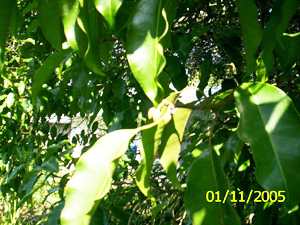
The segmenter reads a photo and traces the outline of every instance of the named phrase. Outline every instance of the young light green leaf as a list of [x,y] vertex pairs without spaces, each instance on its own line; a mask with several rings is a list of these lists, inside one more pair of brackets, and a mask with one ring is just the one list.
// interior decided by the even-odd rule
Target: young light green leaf
[[61,21],[60,1],[56,0],[45,0],[43,1],[39,1],[39,21],[41,28],[42,31],[45,37],[50,44],[56,49],[61,49],[62,39],[62,35],[63,31]]
[[106,20],[112,29],[113,27],[114,29],[115,22],[115,18],[116,14],[122,3],[122,0],[94,0],[95,5],[97,9],[103,16]]
[[240,222],[236,212],[230,205],[228,202],[224,204],[216,202],[208,202],[206,198],[206,194],[210,191],[215,192],[220,191],[220,196],[224,196],[226,191],[228,188],[228,184],[225,175],[218,158],[214,151],[210,150],[207,150],[201,154],[201,155],[192,165],[187,178],[187,189],[184,198],[185,204],[190,213],[193,225],[240,225]]
[[35,101],[41,89],[43,84],[47,82],[52,76],[53,73],[55,69],[71,52],[71,50],[61,50],[63,51],[56,52],[51,55],[47,58],[43,64],[36,72],[34,76],[32,90],[32,96],[34,101]]
[[256,169],[256,176],[258,181],[261,186],[268,190],[283,190],[288,192],[288,198],[291,202],[300,200],[299,186],[300,184],[300,174],[297,172],[300,171],[300,119],[299,114],[296,110],[291,100],[283,91],[276,87],[269,84],[257,83],[256,84],[244,83],[235,93],[236,103],[240,114],[239,133],[242,139],[250,144],[253,153]]
[[150,100],[156,105],[159,103],[162,98],[162,88],[158,80],[158,76],[162,71],[166,63],[166,60],[163,53],[163,47],[160,43],[161,38],[165,35],[168,29],[168,23],[165,12],[163,9],[163,0],[157,0],[149,1],[147,0],[141,0],[138,4],[134,15],[128,28],[127,45],[127,55],[130,67],[134,76],[141,86],[143,90]]
[[78,0],[63,0],[61,1],[62,7],[62,18],[64,30],[65,35],[67,40],[69,44],[74,50],[78,50],[78,46],[76,38],[76,33],[75,29],[77,18],[79,14],[80,10],[80,1]]
[[287,0],[283,1],[279,0],[280,1],[276,1],[272,10],[272,13],[264,31],[263,35],[262,46],[262,58],[266,67],[267,73],[268,74],[270,73],[273,67],[274,60],[273,51],[276,45],[276,42],[280,40],[281,35],[285,32],[288,26],[290,20],[296,11],[299,4],[299,0]]
[[93,209],[97,206],[98,202],[106,195],[110,188],[115,165],[114,166],[114,161],[121,157],[125,153],[128,148],[128,145],[131,139],[135,136],[139,129],[122,129],[124,130],[119,130],[109,133],[101,138],[86,152],[81,156],[76,166],[76,169],[74,174],[67,184],[65,195],[65,205],[61,215],[61,221],[62,225],[88,225],[91,219]]
[[268,79],[267,69],[261,56],[259,56],[256,62],[257,66],[256,71],[256,80],[262,82],[266,82]]
[[261,42],[262,38],[262,28],[258,21],[258,14],[256,5],[254,0],[238,0],[237,3],[238,8],[239,12],[239,15],[244,42],[246,54],[246,60],[247,68],[246,70],[248,75],[253,72],[255,71],[256,63],[256,56],[257,50]]
[[177,170],[176,170],[178,163],[178,158],[180,153],[183,136],[185,128],[191,113],[191,109],[183,108],[176,108],[172,116],[172,120],[166,126],[162,138],[162,142],[160,146],[161,154],[160,161],[168,176],[172,183],[178,187],[180,187],[180,184],[177,178]]

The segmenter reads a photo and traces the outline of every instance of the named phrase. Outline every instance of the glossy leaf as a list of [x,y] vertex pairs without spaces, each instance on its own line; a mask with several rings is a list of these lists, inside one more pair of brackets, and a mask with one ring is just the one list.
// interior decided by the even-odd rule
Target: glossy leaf
[[139,130],[137,129],[126,129],[122,130],[119,130],[109,133],[101,138],[85,153],[81,156],[76,166],[76,170],[74,174],[67,184],[65,194],[65,205],[61,215],[61,221],[62,225],[88,225],[91,219],[92,213],[97,205],[98,201],[104,197],[109,190],[111,185],[114,168],[114,161],[121,157],[128,148],[129,143]]
[[55,68],[59,66],[59,64],[72,52],[69,50],[64,50],[54,53],[47,58],[43,64],[36,72],[34,76],[32,90],[32,96],[35,101],[39,93],[42,88],[42,85],[48,81],[53,75]]
[[256,63],[256,56],[257,50],[261,42],[262,38],[262,30],[261,26],[258,21],[258,14],[256,5],[254,0],[238,0],[237,2],[239,13],[239,15],[244,42],[246,54],[246,61],[247,67],[246,72],[247,70],[248,75],[253,72],[255,71]]
[[45,0],[39,2],[39,22],[43,33],[45,37],[51,44],[54,48],[59,49],[61,48],[62,41],[62,37],[63,29],[61,21],[61,16],[60,1],[56,0]]
[[177,178],[177,172],[178,160],[181,148],[181,144],[183,140],[183,135],[189,118],[191,113],[191,109],[183,108],[176,108],[172,116],[172,120],[166,126],[162,138],[162,142],[160,146],[161,152],[162,150],[160,161],[163,167],[172,183],[178,187],[180,187],[179,182]]
[[122,0],[94,0],[95,5],[97,9],[104,17],[112,29],[114,27],[115,23],[115,18],[116,14],[122,3]]
[[264,31],[263,35],[262,46],[262,58],[268,74],[270,73],[273,67],[274,61],[273,51],[276,45],[276,41],[280,40],[281,35],[285,32],[288,26],[290,20],[293,15],[296,11],[297,7],[299,4],[298,0],[280,0],[276,1],[272,10],[272,13]]
[[300,182],[300,176],[298,172],[300,169],[300,119],[299,114],[296,110],[291,100],[283,91],[276,87],[269,84],[255,83],[257,84],[244,83],[235,93],[236,103],[240,114],[239,133],[242,139],[250,144],[253,153],[256,169],[256,178],[261,186],[268,190],[283,190],[288,192],[289,201],[299,202],[300,198],[299,188]]
[[78,46],[76,38],[76,24],[77,18],[79,14],[80,10],[80,1],[78,0],[63,0],[61,1],[62,7],[62,19],[64,28],[64,32],[67,40],[69,44],[74,50],[78,50]]
[[187,189],[184,198],[186,207],[189,211],[194,225],[239,225],[240,223],[239,219],[235,211],[228,202],[224,204],[216,202],[208,202],[206,199],[206,193],[209,191],[214,191],[212,192],[220,191],[220,195],[223,196],[225,195],[226,189],[228,189],[228,184],[218,158],[214,151],[208,150],[203,152],[199,158],[193,163],[187,177]]
[[164,36],[168,29],[168,24],[165,12],[163,9],[163,0],[157,0],[150,1],[146,0],[141,0],[138,4],[136,10],[128,28],[127,45],[127,55],[129,64],[133,74],[145,93],[152,102],[156,105],[159,103],[162,98],[162,87],[158,81],[158,77],[167,63],[163,53],[163,47],[160,43],[161,38]]

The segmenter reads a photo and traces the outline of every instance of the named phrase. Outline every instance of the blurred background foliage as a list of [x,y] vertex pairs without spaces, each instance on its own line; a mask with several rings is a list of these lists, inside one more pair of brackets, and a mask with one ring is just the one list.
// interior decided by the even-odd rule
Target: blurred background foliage
[[[64,188],[80,155],[96,142],[98,138],[109,132],[123,128],[133,128],[146,123],[148,111],[152,104],[131,72],[126,55],[128,24],[140,0],[124,0],[116,16],[113,30],[88,0],[86,9],[80,12],[81,23],[75,25],[78,51],[72,50],[64,32],[62,8],[58,0],[0,0],[0,67],[1,71],[0,84],[0,224],[6,225],[21,224],[59,224],[59,216],[64,204]],[[172,91],[192,87],[193,101],[208,102],[200,110],[195,103],[191,106],[194,110],[184,137],[184,149],[180,153],[177,177],[185,188],[187,174],[192,164],[209,143],[221,154],[221,162],[231,188],[247,191],[251,189],[263,190],[254,177],[255,165],[250,146],[237,136],[238,117],[232,96],[215,98],[218,94],[235,88],[243,82],[256,80],[260,74],[246,71],[245,51],[237,0],[178,0],[169,2],[168,11],[169,31],[162,41],[167,62],[158,79],[164,91],[164,98]],[[158,162],[154,161],[150,182],[156,200],[155,204],[140,192],[134,179],[140,160],[139,136],[119,162],[114,174],[111,192],[101,202],[92,221],[93,224],[155,224],[160,225],[193,224],[184,206],[184,191],[173,186]],[[268,82],[282,89],[293,101],[298,111],[300,107],[299,53],[300,11],[298,4],[280,38],[267,33],[266,40],[274,41],[274,66],[268,73]],[[238,204],[234,206],[243,224],[297,225],[300,219],[298,206],[292,210],[276,204]],[[259,24],[266,27],[274,7],[284,1],[256,0]],[[12,9],[11,13],[7,12],[5,7]],[[261,45],[254,54],[260,51]],[[215,130],[210,133],[211,126]]]

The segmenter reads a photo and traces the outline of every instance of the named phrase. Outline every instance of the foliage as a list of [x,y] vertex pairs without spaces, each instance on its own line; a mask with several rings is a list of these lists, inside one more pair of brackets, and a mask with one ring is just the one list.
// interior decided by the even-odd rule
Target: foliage
[[[300,146],[300,98],[299,61],[300,3],[296,0],[255,1],[251,0],[215,0],[209,1],[175,0],[0,0],[0,180],[1,184],[0,224],[60,224],[64,225],[105,224],[180,224],[207,225],[263,224],[294,225],[299,224]],[[236,202],[208,203],[205,198],[207,191],[219,192],[223,197],[227,191],[238,190],[248,194],[253,190],[286,191],[286,202]]]

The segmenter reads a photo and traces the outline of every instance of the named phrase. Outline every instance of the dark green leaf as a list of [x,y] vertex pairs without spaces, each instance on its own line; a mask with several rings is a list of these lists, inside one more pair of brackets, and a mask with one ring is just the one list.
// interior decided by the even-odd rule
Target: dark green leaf
[[247,68],[246,70],[248,75],[253,72],[255,71],[256,63],[256,56],[257,50],[261,42],[262,38],[262,29],[258,21],[258,17],[257,8],[254,0],[238,0],[237,2],[239,13],[240,20],[243,36],[246,54],[246,58]]
[[60,218],[60,214],[62,210],[64,205],[61,203],[59,204],[51,210],[50,215],[49,213],[48,219],[46,224],[49,225],[60,225],[59,218]]
[[277,0],[274,5],[271,16],[267,24],[263,34],[262,47],[262,58],[267,71],[268,76],[273,67],[274,61],[273,51],[276,45],[276,42],[280,40],[282,33],[286,31],[290,20],[293,15],[296,11],[297,7],[299,4],[299,0]]
[[45,0],[39,2],[39,22],[43,33],[45,37],[51,44],[54,48],[59,49],[61,48],[62,41],[62,37],[63,29],[61,21],[61,10],[60,1],[58,0]]
[[36,72],[34,76],[32,91],[32,96],[35,101],[39,93],[42,88],[42,85],[48,81],[52,76],[56,67],[72,52],[69,50],[63,50],[58,52],[54,53],[47,58],[43,64]]
[[299,61],[300,59],[300,53],[299,55],[300,49],[300,33],[290,34],[284,33],[281,38],[277,45],[276,51],[279,58],[280,63],[283,68],[283,69],[287,70],[291,68],[295,62]]
[[16,9],[16,0],[1,0],[0,3],[0,69],[1,67],[3,54],[4,52],[4,48],[6,40],[9,34],[11,22]]
[[80,27],[85,34],[87,38],[87,45],[86,49],[80,49],[84,52],[83,56],[86,64],[94,73],[104,76],[103,69],[101,63],[100,52],[104,52],[109,51],[106,46],[110,46],[109,42],[105,43],[101,43],[103,39],[107,38],[109,41],[110,37],[105,31],[106,31],[103,20],[96,10],[93,4],[89,0],[83,4],[83,6],[79,15],[79,20],[81,25]]

